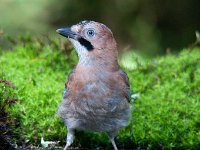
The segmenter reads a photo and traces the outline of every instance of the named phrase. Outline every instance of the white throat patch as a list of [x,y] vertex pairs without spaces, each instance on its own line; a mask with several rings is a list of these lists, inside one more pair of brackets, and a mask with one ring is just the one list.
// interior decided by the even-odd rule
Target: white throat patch
[[69,38],[70,41],[73,45],[78,55],[79,59],[79,63],[85,65],[89,65],[89,61],[90,63],[88,54],[89,53],[88,50],[77,41],[73,39]]

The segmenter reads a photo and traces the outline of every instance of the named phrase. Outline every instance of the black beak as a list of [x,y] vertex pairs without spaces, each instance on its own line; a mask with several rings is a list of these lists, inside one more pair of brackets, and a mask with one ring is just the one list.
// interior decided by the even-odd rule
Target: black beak
[[63,36],[68,38],[77,39],[77,34],[74,32],[70,30],[72,29],[68,28],[59,28],[61,29],[57,29],[56,32]]

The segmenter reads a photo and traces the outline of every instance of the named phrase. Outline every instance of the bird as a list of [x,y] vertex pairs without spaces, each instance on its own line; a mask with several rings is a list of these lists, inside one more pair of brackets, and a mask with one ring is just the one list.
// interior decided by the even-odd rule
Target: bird
[[118,53],[116,40],[114,38],[112,31],[105,25],[96,21],[84,20],[70,27],[62,28],[56,30],[57,33],[67,38],[72,44],[78,56],[78,62],[77,64],[68,76],[68,80],[65,84],[65,88],[63,94],[63,98],[61,103],[58,107],[58,115],[63,121],[67,128],[67,134],[66,143],[64,150],[68,149],[74,141],[74,136],[75,130],[79,130],[97,132],[103,132],[107,134],[113,146],[114,150],[118,150],[117,146],[114,139],[121,128],[125,128],[129,124],[131,116],[130,103],[130,88],[128,76],[120,67],[118,63]]

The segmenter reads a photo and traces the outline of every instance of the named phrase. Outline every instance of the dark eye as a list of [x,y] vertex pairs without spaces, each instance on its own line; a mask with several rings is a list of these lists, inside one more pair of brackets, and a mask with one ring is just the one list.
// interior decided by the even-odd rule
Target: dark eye
[[94,30],[90,29],[87,31],[87,35],[90,37],[93,37],[95,34]]

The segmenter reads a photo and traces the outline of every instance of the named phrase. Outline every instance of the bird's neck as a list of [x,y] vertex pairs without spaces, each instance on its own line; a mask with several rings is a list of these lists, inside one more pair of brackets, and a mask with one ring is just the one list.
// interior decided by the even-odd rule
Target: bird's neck
[[79,67],[82,68],[89,69],[89,70],[93,68],[95,68],[100,71],[106,71],[104,70],[111,71],[115,71],[119,69],[119,67],[118,63],[117,58],[113,60],[111,59],[106,59],[106,60],[98,58],[90,59],[92,58],[83,58],[79,57],[79,60],[77,65],[78,69]]
[[82,67],[90,69],[91,68],[97,68],[99,70],[103,70],[114,71],[119,69],[119,67],[117,57],[117,53],[115,56],[114,54],[108,55],[110,54],[97,55],[93,56],[92,54],[88,54],[84,55],[80,55],[79,57],[79,60],[77,66],[78,67]]
[[119,70],[119,66],[111,67],[109,66],[103,67],[99,65],[93,66],[85,66],[81,64],[77,64],[77,66],[76,66],[74,71],[75,75],[76,82],[77,81],[85,81],[83,82],[92,81],[97,81],[104,80],[104,79],[113,75],[113,73],[117,72]]

